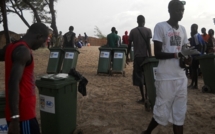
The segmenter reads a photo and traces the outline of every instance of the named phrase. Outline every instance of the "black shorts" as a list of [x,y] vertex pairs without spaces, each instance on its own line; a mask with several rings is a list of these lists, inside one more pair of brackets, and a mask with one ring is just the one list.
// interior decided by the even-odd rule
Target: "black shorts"
[[143,67],[141,67],[141,65],[144,61],[146,58],[147,57],[136,57],[134,58],[133,67],[133,75],[132,77],[133,81],[133,85],[135,86],[139,86],[144,85],[144,78],[143,71]]
[[[34,118],[29,120],[23,121],[21,121],[20,124],[20,134],[40,134],[40,130],[38,122],[36,118]],[[10,122],[7,122],[7,123],[9,127]]]

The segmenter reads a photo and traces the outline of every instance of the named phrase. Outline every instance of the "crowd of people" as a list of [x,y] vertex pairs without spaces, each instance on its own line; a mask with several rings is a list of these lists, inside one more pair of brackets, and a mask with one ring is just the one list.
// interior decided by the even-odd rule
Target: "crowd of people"
[[[150,39],[152,38],[154,45],[154,52],[155,56],[159,61],[156,73],[155,85],[156,89],[156,101],[153,110],[153,116],[151,121],[148,127],[142,134],[149,134],[159,125],[167,125],[169,121],[173,124],[173,128],[174,134],[183,134],[183,126],[187,109],[187,88],[198,89],[198,85],[199,65],[198,57],[205,54],[215,53],[215,46],[214,31],[210,29],[207,35],[205,27],[201,29],[202,35],[198,33],[198,25],[194,23],[191,27],[191,32],[189,40],[187,36],[186,30],[183,26],[178,24],[178,23],[183,17],[185,1],[173,0],[168,4],[168,9],[170,16],[169,20],[157,23],[154,29],[154,35],[152,36],[151,30],[145,27],[145,17],[142,15],[138,15],[137,20],[138,26],[131,30],[129,36],[127,30],[122,38],[124,44],[128,44],[128,48],[126,56],[128,61],[128,56],[130,52],[132,43],[134,48],[133,76],[133,85],[139,87],[141,95],[141,100],[136,101],[141,104],[144,104],[146,97],[144,91],[144,80],[143,71],[144,71],[141,65],[147,57],[151,56]],[[112,26],[111,33],[107,37],[107,45],[110,47],[117,47],[121,45],[121,38],[117,34],[116,28]],[[185,70],[188,68],[191,75],[191,82],[189,86]],[[190,61],[183,65],[180,64],[182,58],[188,59],[190,56]]]
[[47,37],[46,44],[47,48],[56,47],[65,47],[63,48],[67,47],[74,48],[74,47],[81,48],[82,46],[86,46],[88,42],[88,37],[86,33],[84,31],[84,37],[79,34],[77,38],[76,35],[73,31],[74,29],[74,27],[72,26],[69,27],[69,32],[68,32],[63,35],[62,36],[62,32],[60,31],[57,38],[56,38],[54,34],[49,34],[48,39]]
[[[147,128],[141,134],[150,134],[159,125],[167,125],[169,122],[173,124],[173,128],[174,134],[183,134],[183,128],[187,106],[187,88],[188,82],[184,67],[178,62],[183,58],[192,57],[192,61],[190,65],[192,76],[192,81],[188,88],[198,89],[198,76],[199,64],[197,57],[206,54],[214,53],[215,47],[214,31],[210,29],[207,35],[205,27],[201,29],[202,35],[198,34],[198,25],[194,23],[191,27],[191,38],[188,39],[186,29],[178,22],[182,20],[186,2],[178,0],[171,0],[168,5],[168,11],[170,16],[169,20],[157,23],[154,29],[154,33],[153,37],[150,29],[145,27],[145,17],[142,15],[138,15],[137,20],[138,26],[132,29],[129,34],[126,30],[124,36],[120,37],[115,27],[111,27],[111,32],[107,37],[107,45],[110,47],[118,47],[123,44],[127,44],[128,47],[126,55],[127,59],[131,50],[131,46],[133,43],[134,51],[133,74],[133,85],[139,87],[141,95],[141,99],[137,102],[143,105],[146,99],[144,95],[144,78],[143,73],[144,69],[140,66],[147,57],[151,56],[150,43],[151,37],[154,43],[154,52],[155,56],[159,61],[156,73],[155,85],[156,89],[156,101],[153,110],[153,116]],[[6,109],[5,107],[6,118],[9,128],[9,134],[23,134],[27,133],[36,134],[40,134],[40,129],[36,117],[35,109],[36,107],[36,98],[34,78],[33,74],[34,68],[34,59],[31,51],[39,48],[46,42],[48,47],[58,46],[74,48],[79,42],[82,45],[87,43],[87,35],[85,32],[83,38],[80,33],[77,39],[76,35],[73,31],[74,29],[73,25],[69,27],[69,31],[63,35],[61,31],[56,39],[54,35],[49,34],[48,29],[43,23],[36,23],[31,25],[29,29],[22,39],[14,42],[6,47],[5,64]]]

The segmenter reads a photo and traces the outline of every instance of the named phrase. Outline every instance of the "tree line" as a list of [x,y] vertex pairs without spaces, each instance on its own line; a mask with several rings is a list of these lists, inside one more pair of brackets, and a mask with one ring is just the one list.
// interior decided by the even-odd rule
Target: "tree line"
[[[32,23],[40,22],[48,24],[50,24],[50,26],[53,30],[54,35],[57,39],[58,35],[58,30],[56,22],[56,11],[54,7],[55,2],[57,2],[57,0],[0,0],[0,24],[3,24],[5,37],[6,39],[6,44],[9,44],[10,42],[10,37],[8,28],[8,24],[7,15],[12,13],[17,15],[23,22],[29,28]],[[32,14],[32,22],[28,22],[25,17],[23,13],[25,11],[30,11]]]

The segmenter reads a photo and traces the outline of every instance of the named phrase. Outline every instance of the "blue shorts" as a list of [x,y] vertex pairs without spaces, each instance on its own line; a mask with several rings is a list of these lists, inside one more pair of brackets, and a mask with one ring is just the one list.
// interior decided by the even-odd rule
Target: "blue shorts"
[[[20,124],[20,134],[40,134],[40,130],[38,122],[36,118],[34,118],[29,120],[23,121],[21,121]],[[7,123],[9,127],[10,122],[7,122]]]

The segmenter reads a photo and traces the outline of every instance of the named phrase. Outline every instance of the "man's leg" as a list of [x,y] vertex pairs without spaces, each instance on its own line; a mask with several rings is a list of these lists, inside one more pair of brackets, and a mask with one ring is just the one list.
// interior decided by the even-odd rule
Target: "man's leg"
[[193,71],[194,69],[193,74],[193,83],[194,81],[193,89],[198,89],[198,70],[199,64],[198,60],[194,59],[193,64]]
[[142,99],[137,102],[141,103],[144,103],[145,101],[144,96],[144,92],[143,85],[139,86],[140,91],[142,98]]
[[156,101],[153,110],[153,117],[148,127],[142,134],[151,134],[151,133],[159,124],[165,126],[168,124],[170,118],[170,114],[172,110],[172,104],[174,100],[175,94],[175,89],[172,87],[177,84],[174,80],[170,81],[172,80],[168,81],[155,81],[156,93]]
[[140,90],[141,96],[142,97],[141,100],[137,101],[139,103],[144,104],[145,99],[144,98],[144,86],[143,88],[144,83],[143,70],[141,66],[141,65],[143,62],[145,58],[143,57],[135,57],[133,64],[133,85],[138,86]]
[[182,126],[178,126],[173,124],[173,130],[174,134],[183,134],[183,124]]
[[155,120],[153,117],[146,131],[142,132],[142,134],[151,134],[151,133],[158,125],[158,124]]
[[183,126],[185,118],[185,116],[187,108],[187,90],[186,86],[187,84],[187,80],[186,78],[184,79],[177,80],[177,85],[174,87],[177,89],[176,94],[176,96],[173,103],[172,113],[170,114],[172,114],[170,122],[173,123],[173,128],[174,134],[183,134]]

